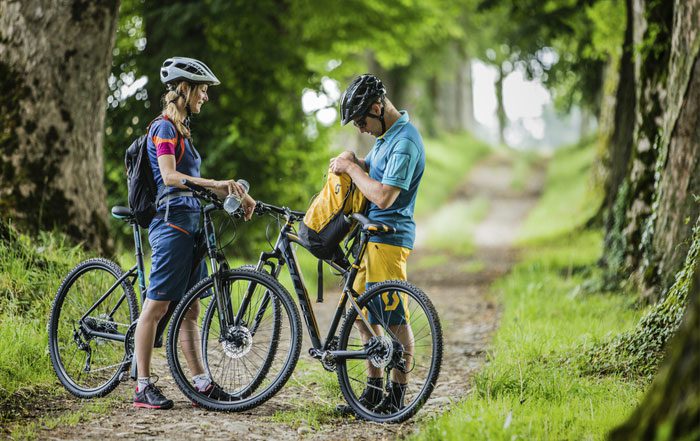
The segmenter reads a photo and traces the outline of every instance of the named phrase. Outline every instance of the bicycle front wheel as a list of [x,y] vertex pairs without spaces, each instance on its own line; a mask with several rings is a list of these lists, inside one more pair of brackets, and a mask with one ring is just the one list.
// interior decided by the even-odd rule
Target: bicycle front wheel
[[66,276],[58,290],[52,306],[48,328],[50,358],[54,370],[63,386],[72,394],[81,398],[91,398],[105,396],[118,385],[120,373],[124,371],[129,362],[125,347],[125,335],[130,326],[138,317],[137,300],[131,283],[126,280],[116,283],[124,274],[117,264],[109,260],[98,258],[81,262]]
[[[204,279],[189,291],[174,311],[167,341],[168,360],[173,377],[184,395],[200,406],[210,410],[231,411],[244,411],[259,405],[271,398],[288,380],[297,362],[301,347],[301,324],[296,306],[286,289],[268,274],[248,269],[234,269],[221,273],[219,291],[223,307],[230,308],[233,315],[241,318],[240,322],[222,326],[216,294],[211,296],[216,283],[213,277]],[[195,387],[193,377],[205,373],[212,381],[212,387],[202,391]]]
[[362,356],[358,355],[337,361],[337,375],[343,395],[358,416],[366,420],[385,423],[399,423],[413,416],[427,400],[432,392],[438,379],[442,358],[443,344],[441,327],[437,313],[426,294],[415,286],[405,281],[393,280],[375,284],[358,299],[358,304],[371,326],[373,334],[369,331],[356,310],[351,307],[347,313],[339,337],[339,350],[365,352]]

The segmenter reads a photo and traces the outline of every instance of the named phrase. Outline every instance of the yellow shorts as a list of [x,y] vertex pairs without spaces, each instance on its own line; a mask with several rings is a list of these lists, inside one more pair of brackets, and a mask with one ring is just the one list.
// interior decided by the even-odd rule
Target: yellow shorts
[[[375,243],[369,243],[362,259],[359,270],[352,288],[360,295],[372,286],[377,283],[389,280],[407,280],[406,263],[411,250],[407,248],[387,244]],[[407,324],[409,319],[407,294],[391,293],[387,292],[382,294],[381,299],[377,298],[369,305],[369,311],[365,308],[365,314],[371,324],[394,325]]]

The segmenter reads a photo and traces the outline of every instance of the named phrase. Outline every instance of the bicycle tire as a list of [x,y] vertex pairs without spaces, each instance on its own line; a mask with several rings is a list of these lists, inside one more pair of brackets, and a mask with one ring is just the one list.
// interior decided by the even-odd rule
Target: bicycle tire
[[[273,336],[270,340],[270,343],[264,363],[256,377],[245,389],[237,394],[243,397],[249,396],[262,382],[266,376],[274,360],[276,354],[278,342],[278,337],[281,330],[281,314],[279,301],[275,297],[272,302],[273,314]],[[217,309],[216,302],[212,301],[209,304],[204,314],[202,322],[202,334],[206,335],[208,332]],[[208,354],[208,339],[202,339],[202,354]],[[238,268],[254,271],[257,268],[253,265],[243,265]],[[207,356],[203,360],[205,371],[208,371]]]
[[[207,346],[203,342],[200,347],[208,350],[200,355],[204,365],[204,358],[212,380],[228,393],[229,399],[215,399],[196,390],[193,383],[188,377],[189,368],[186,364],[186,355],[181,347],[188,340],[179,333],[187,313],[195,302],[199,302],[203,294],[214,287],[214,279],[209,277],[201,281],[190,290],[180,302],[174,311],[167,341],[167,356],[172,375],[180,389],[187,398],[201,407],[209,410],[237,412],[247,410],[260,405],[269,399],[281,389],[290,377],[298,360],[301,348],[301,322],[296,306],[290,294],[278,281],[266,273],[243,268],[224,271],[221,275],[221,284],[244,286],[248,283],[255,283],[254,295],[259,287],[274,298],[271,304],[278,304],[277,313],[272,312],[272,326],[269,341],[265,341],[264,335],[261,339],[266,352],[263,356],[251,349],[245,353],[236,351],[222,335],[221,330],[213,329],[212,325],[219,326],[216,317],[207,317],[208,307],[199,313],[198,325],[205,319],[211,320],[207,326],[201,325],[197,338],[212,340],[212,344]],[[238,387],[235,377],[238,373],[222,372],[225,363],[244,364],[246,373],[251,371],[245,361],[253,363],[255,357],[263,360],[249,379]],[[287,353],[283,360],[277,356],[280,349],[280,343]],[[255,347],[254,336],[250,336],[250,348]],[[215,302],[214,296],[208,296],[203,301]],[[272,374],[274,378],[270,379],[270,371],[275,363],[278,363]],[[210,369],[213,364],[219,367],[216,374]],[[217,353],[216,344],[220,344],[221,348]]]
[[[57,291],[51,309],[49,322],[47,326],[50,358],[53,369],[62,385],[73,395],[80,398],[92,398],[105,396],[119,384],[121,374],[129,365],[124,342],[89,336],[84,332],[79,320],[88,310],[124,273],[115,262],[102,258],[95,258],[81,262],[66,275]],[[128,327],[138,318],[138,306],[133,287],[129,281],[124,280],[87,318],[93,326],[104,332],[119,334],[127,331]],[[93,358],[97,354],[96,360],[110,358],[107,366],[93,370]],[[83,374],[96,373],[94,384],[82,379]]]
[[[359,400],[359,390],[352,385],[361,386],[364,379],[353,378],[358,369],[367,364],[367,360],[338,360],[337,365],[337,375],[341,392],[358,417],[365,420],[382,423],[399,423],[405,421],[415,415],[432,393],[438,379],[442,361],[443,344],[441,327],[438,315],[428,296],[416,286],[408,282],[399,280],[391,280],[375,284],[356,300],[360,307],[374,310],[375,306],[370,303],[381,301],[382,295],[387,293],[387,300],[395,293],[405,293],[404,303],[409,310],[411,328],[422,326],[418,331],[410,331],[414,349],[411,358],[413,364],[409,373],[411,379],[406,394],[406,399],[410,401],[402,409],[392,410],[377,410],[365,407]],[[359,350],[363,342],[357,336],[352,338],[353,343],[350,344],[352,332],[357,332],[356,319],[358,315],[355,309],[351,307],[346,314],[339,336],[339,350]],[[429,359],[429,366],[425,367],[415,363],[422,350]],[[427,328],[430,334],[429,340],[419,344],[416,336]],[[389,377],[390,367],[386,367],[381,370],[386,381]],[[413,379],[422,369],[425,373],[418,383]],[[396,335],[390,335],[391,341],[399,341]],[[416,349],[429,344],[430,350]],[[384,324],[383,329],[388,333],[389,326]],[[415,374],[416,367],[421,367]],[[409,307],[414,307],[412,312]]]

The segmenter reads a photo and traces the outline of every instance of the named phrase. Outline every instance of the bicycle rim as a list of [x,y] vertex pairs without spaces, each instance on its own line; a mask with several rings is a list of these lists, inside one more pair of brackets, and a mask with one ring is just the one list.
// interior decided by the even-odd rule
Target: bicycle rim
[[[365,316],[369,318],[377,337],[363,338],[360,328],[365,328],[354,309],[349,310],[340,333],[339,346],[340,350],[361,351],[367,349],[369,353],[368,359],[339,361],[337,372],[340,386],[344,396],[359,417],[371,421],[396,423],[404,421],[414,415],[431,395],[438,377],[442,358],[442,333],[437,313],[427,296],[418,288],[405,281],[390,281],[376,284],[357,300]],[[374,390],[376,394],[370,402],[360,399],[365,389]],[[381,390],[369,384],[368,377],[382,377]],[[387,388],[390,382],[406,385],[391,392]]]

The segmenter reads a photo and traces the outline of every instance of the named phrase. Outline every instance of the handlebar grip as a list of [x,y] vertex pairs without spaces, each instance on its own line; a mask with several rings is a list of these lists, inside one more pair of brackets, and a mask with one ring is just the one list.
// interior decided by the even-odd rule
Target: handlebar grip
[[186,179],[181,179],[180,183],[190,189],[196,191],[201,192],[205,192],[208,190],[203,187],[193,183]]

